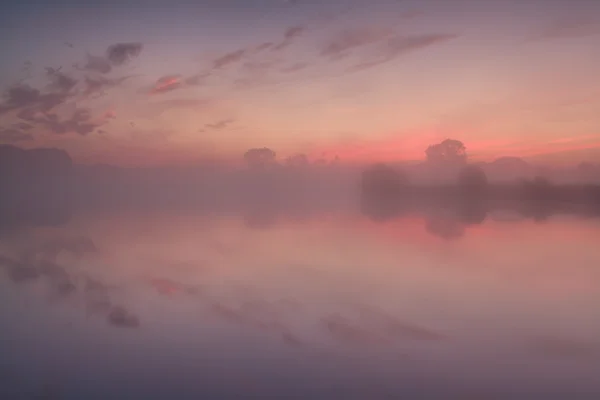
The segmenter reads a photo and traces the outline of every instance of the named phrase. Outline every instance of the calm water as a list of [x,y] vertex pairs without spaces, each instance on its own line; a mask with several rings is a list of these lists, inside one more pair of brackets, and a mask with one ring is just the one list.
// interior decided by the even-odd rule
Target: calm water
[[310,218],[249,218],[244,216],[154,211],[74,215],[64,226],[23,228],[3,233],[0,246],[2,273],[0,281],[0,399],[238,399],[243,398],[380,399],[599,399],[600,391],[600,220],[555,215],[542,224],[495,212],[479,225],[465,227],[447,217],[414,215],[379,223],[353,212],[326,213]]

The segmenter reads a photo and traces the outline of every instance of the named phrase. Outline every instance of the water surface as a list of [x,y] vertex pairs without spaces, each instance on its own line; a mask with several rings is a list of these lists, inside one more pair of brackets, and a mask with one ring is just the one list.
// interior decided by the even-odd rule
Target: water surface
[[309,216],[161,211],[79,213],[60,226],[30,226],[3,232],[1,244],[0,321],[2,328],[0,375],[2,398],[17,399],[45,398],[76,399],[138,398],[143,399],[251,398],[384,399],[391,398],[598,399],[600,395],[600,255],[600,220],[558,214],[541,223],[500,212],[490,213],[481,224],[465,225],[442,212],[410,215],[378,222],[344,208]]

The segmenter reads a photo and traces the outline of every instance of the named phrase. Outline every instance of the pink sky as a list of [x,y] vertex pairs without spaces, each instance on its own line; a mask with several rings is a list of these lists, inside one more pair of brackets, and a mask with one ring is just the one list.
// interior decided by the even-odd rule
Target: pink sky
[[[450,137],[464,142],[472,159],[486,160],[509,155],[551,162],[570,163],[600,160],[600,81],[596,78],[600,55],[597,44],[600,34],[600,6],[591,1],[549,1],[507,5],[497,1],[366,2],[338,0],[317,4],[251,0],[215,2],[203,1],[194,6],[168,7],[157,4],[141,8],[128,4],[97,8],[85,4],[69,7],[5,9],[3,53],[12,55],[0,60],[0,85],[6,93],[0,105],[0,141],[25,147],[54,146],[67,150],[77,162],[129,164],[189,164],[205,158],[237,159],[250,147],[270,147],[282,157],[302,151],[313,158],[338,156],[344,161],[423,160],[425,147]],[[61,94],[61,100],[44,109],[43,100],[30,98],[21,104],[8,90],[15,87],[37,88],[41,94]]]

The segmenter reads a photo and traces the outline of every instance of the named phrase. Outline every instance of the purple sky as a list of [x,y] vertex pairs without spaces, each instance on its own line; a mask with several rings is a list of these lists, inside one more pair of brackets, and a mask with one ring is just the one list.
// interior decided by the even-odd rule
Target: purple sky
[[600,2],[582,0],[472,1],[244,0],[196,1],[195,5],[171,2],[30,2],[0,5],[0,51],[0,86],[5,94],[0,106],[0,142],[29,147],[44,145],[65,148],[78,162],[111,162],[123,164],[187,163],[210,155],[237,159],[246,148],[268,146],[282,155],[303,152],[313,157],[339,157],[348,161],[422,159],[425,146],[449,137],[463,141],[474,159],[488,159],[508,155],[554,162],[598,161],[600,157],[600,82],[596,77],[600,62]]

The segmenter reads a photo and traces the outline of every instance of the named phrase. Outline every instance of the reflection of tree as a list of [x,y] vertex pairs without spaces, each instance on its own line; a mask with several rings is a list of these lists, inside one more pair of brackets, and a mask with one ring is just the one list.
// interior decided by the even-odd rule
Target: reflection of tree
[[244,218],[244,222],[247,227],[254,229],[265,229],[270,227],[274,225],[277,220],[277,216],[275,212],[266,208],[262,208],[260,209],[255,209],[251,210],[245,214]]
[[398,196],[402,190],[408,183],[408,179],[406,175],[384,164],[375,164],[363,171],[361,178],[361,184],[362,192],[368,194],[375,196],[385,197]]
[[458,186],[459,192],[457,208],[458,217],[464,224],[480,224],[485,220],[488,210],[488,200],[486,195],[488,191],[488,180],[486,175],[481,167],[474,165],[469,165],[462,168],[458,176]]
[[464,167],[463,167],[459,173],[458,180],[458,186],[463,195],[471,196],[482,195],[488,189],[488,180],[485,173],[481,167],[474,165],[469,165]]
[[487,216],[488,211],[488,207],[487,202],[483,199],[464,199],[459,202],[457,209],[458,218],[459,218],[461,222],[467,225],[476,225],[480,224],[484,222]]
[[465,231],[464,226],[457,220],[452,218],[446,217],[441,217],[437,218],[432,218],[426,221],[426,230],[431,234],[446,240],[450,240],[457,239],[463,236]]
[[407,199],[408,178],[402,173],[384,164],[376,164],[363,171],[361,178],[361,206],[362,212],[376,220],[386,219],[393,216],[401,211]]
[[538,176],[531,180],[523,180],[520,186],[521,194],[524,199],[521,212],[525,215],[532,218],[537,222],[544,222],[553,213],[553,205],[555,190],[549,180],[543,177]]

